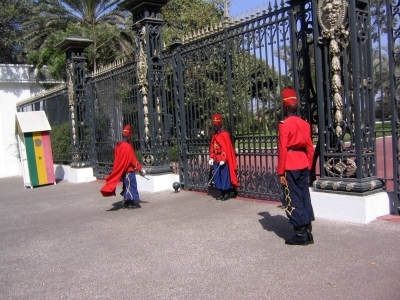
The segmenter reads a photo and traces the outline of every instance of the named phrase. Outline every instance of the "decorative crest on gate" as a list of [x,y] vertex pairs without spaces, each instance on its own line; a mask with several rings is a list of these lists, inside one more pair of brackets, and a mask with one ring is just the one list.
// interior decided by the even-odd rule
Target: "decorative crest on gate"
[[340,126],[343,119],[342,113],[343,101],[341,94],[342,82],[341,83],[340,46],[347,48],[349,33],[344,26],[345,15],[346,17],[347,2],[339,0],[326,0],[318,3],[318,21],[322,29],[322,37],[319,38],[319,42],[323,44],[323,39],[329,40],[329,48],[332,56],[331,63],[332,76],[331,81],[331,87],[334,94],[333,99],[335,114],[336,136],[341,138],[342,132],[342,127]]
[[147,74],[148,70],[147,57],[145,50],[147,46],[146,45],[146,29],[143,25],[138,32],[139,34],[135,35],[136,45],[139,51],[136,57],[138,64],[137,70],[138,74],[139,91],[142,95],[143,102],[144,122],[144,140],[147,144],[149,141],[149,136],[150,132],[149,128],[148,107],[148,89]]
[[318,20],[320,25],[322,29],[323,38],[330,39],[335,39],[338,35],[348,35],[348,33],[344,27],[344,22],[346,14],[347,5],[347,1],[339,0],[327,0],[318,2]]

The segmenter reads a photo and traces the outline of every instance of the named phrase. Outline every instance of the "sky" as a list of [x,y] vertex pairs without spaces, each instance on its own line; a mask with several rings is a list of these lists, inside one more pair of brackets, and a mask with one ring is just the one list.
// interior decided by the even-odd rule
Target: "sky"
[[[265,8],[268,8],[268,4],[271,0],[230,0],[231,3],[229,11],[231,17],[236,17],[236,16],[240,17],[243,16],[241,15],[246,16],[246,12],[251,13],[252,10],[255,14],[256,13],[258,8],[262,10],[265,3]],[[271,3],[275,3],[275,0],[274,2]]]

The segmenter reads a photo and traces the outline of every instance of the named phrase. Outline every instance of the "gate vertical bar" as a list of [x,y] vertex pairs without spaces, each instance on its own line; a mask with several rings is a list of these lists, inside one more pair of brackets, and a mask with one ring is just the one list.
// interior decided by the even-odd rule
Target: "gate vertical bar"
[[[229,26],[228,17],[229,19],[228,13],[226,10],[225,15],[225,20],[224,24],[225,28],[224,30],[225,44],[225,56],[227,71],[227,79],[228,95],[229,117],[229,131],[232,138],[231,137],[234,149],[235,147],[235,141],[234,118],[233,105],[232,84],[232,65],[231,60],[230,49],[228,41],[228,34],[227,27]],[[227,11],[227,6],[226,9]]]
[[85,91],[86,105],[87,111],[86,118],[89,126],[90,138],[90,147],[89,145],[90,153],[90,161],[95,173],[93,174],[97,174],[97,169],[98,169],[96,148],[95,145],[96,134],[95,110],[94,99],[92,79],[92,74],[88,74],[85,79],[85,87],[86,87]]
[[188,169],[187,149],[186,120],[184,97],[184,92],[182,58],[180,52],[182,43],[179,39],[175,38],[169,48],[172,53],[173,77],[173,97],[175,109],[175,120],[177,140],[179,152],[178,160],[179,170],[179,176],[180,182],[184,187],[188,187],[188,176],[185,176],[184,170]]
[[[389,29],[388,36],[389,71],[390,76],[389,81],[390,86],[391,110],[392,147],[393,163],[394,198],[394,212],[400,216],[400,185],[399,170],[400,166],[399,131],[399,108],[398,101],[400,97],[400,75],[398,71],[396,74],[396,68],[400,69],[400,29],[398,25],[394,29],[394,19],[396,19],[398,23],[400,19],[400,0],[395,5],[394,1],[386,0],[387,24],[387,28]],[[397,45],[397,49],[395,49],[394,45]]]
[[[324,126],[320,126],[325,124],[324,99],[323,67],[323,63],[322,47],[319,46],[319,42],[320,32],[318,24],[318,8],[318,0],[312,0],[313,28],[314,59],[315,69],[315,79],[316,97],[318,120],[318,141],[316,147],[316,153],[319,157],[323,157],[324,149],[321,145],[321,142],[324,141]],[[324,168],[320,167],[320,176],[325,178],[325,173]],[[313,166],[313,170],[315,174],[315,166]]]
[[[357,27],[356,23],[358,22],[357,17],[355,1],[349,2],[349,18],[348,18],[350,25],[349,31],[350,37],[350,59],[352,74],[352,83],[353,87],[352,92],[353,92],[354,112],[354,128],[356,137],[361,135],[361,124],[362,120],[359,113],[360,112],[359,107],[361,106],[360,99],[360,89],[356,87],[361,84],[362,76],[360,68],[361,67],[358,63],[359,55],[356,54],[359,46]],[[362,160],[361,156],[362,152],[361,139],[356,138],[355,157],[356,161],[360,163]],[[359,167],[356,170],[356,178],[362,178],[363,169]],[[346,120],[347,122],[350,120]]]
[[[289,12],[290,28],[290,35],[291,41],[290,45],[291,49],[291,57],[292,55],[291,63],[291,67],[293,71],[292,77],[293,81],[293,87],[291,87],[297,91],[299,90],[299,85],[298,80],[299,76],[296,70],[299,69],[296,67],[298,62],[297,51],[297,45],[296,24],[295,14],[293,9],[292,8]],[[283,117],[283,109],[282,111],[282,119]],[[300,105],[299,108],[300,110]]]
[[[322,79],[316,75],[316,71],[320,71],[321,67],[316,67],[316,64],[321,64],[321,61],[315,58],[315,44],[319,37],[318,33],[317,10],[317,2],[308,0],[290,0],[291,8],[289,16],[291,30],[290,31],[292,62],[292,67],[293,72],[292,76],[294,89],[298,92],[299,100],[298,115],[310,123],[312,138],[316,137],[315,127],[318,123],[318,97],[316,91],[316,80]],[[315,156],[310,174],[311,183],[316,177],[316,156]]]
[[118,120],[118,106],[116,102],[116,95],[115,82],[116,78],[112,72],[110,79],[110,93],[109,93],[112,110],[112,116],[113,114],[112,123],[113,121],[112,127],[113,137],[114,141],[119,141],[122,137],[122,126],[127,125],[127,124],[123,124],[120,126],[122,120]]

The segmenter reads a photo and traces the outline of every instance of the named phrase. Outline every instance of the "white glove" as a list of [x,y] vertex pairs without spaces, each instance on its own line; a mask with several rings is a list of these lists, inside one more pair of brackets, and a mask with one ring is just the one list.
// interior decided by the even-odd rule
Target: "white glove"
[[221,166],[225,164],[225,162],[224,161],[220,161],[219,165]]
[[143,168],[140,172],[141,177],[142,176],[145,176],[146,173],[144,169]]
[[213,165],[214,161],[212,158],[210,159],[209,160],[209,164],[212,165]]

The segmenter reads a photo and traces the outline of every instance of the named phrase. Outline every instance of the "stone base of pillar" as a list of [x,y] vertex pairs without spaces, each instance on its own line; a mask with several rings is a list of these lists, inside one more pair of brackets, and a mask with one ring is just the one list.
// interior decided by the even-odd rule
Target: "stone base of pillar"
[[174,191],[174,190],[172,186],[174,182],[179,182],[179,175],[173,173],[170,173],[166,174],[160,174],[158,175],[148,174],[144,177],[138,175],[136,176],[138,189],[139,192],[156,192],[168,190]]
[[96,180],[96,177],[93,176],[93,168],[89,167],[85,168],[71,168],[71,166],[65,165],[54,165],[55,177],[57,181],[64,180],[66,180],[71,183],[79,183],[88,182]]
[[339,194],[331,192],[322,192],[314,188],[310,188],[311,199],[314,211],[315,217],[320,218],[357,223],[366,224],[381,216],[390,214],[390,200],[387,192],[381,191],[368,195],[363,195],[357,196],[353,194]]
[[339,178],[325,177],[314,181],[313,183],[313,187],[319,190],[329,192],[337,193],[352,194],[357,196],[360,195],[365,196],[376,192],[376,190],[381,190],[385,184],[382,180],[375,177],[369,177],[360,179],[354,178]]

